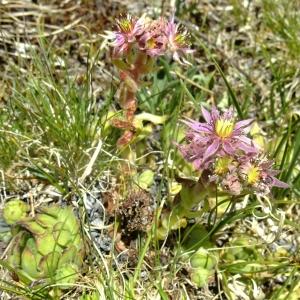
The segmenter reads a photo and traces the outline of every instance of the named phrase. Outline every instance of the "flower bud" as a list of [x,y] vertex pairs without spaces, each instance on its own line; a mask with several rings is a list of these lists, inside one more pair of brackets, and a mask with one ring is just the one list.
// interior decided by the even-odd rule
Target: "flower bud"
[[6,223],[10,225],[14,224],[22,219],[22,218],[26,217],[26,214],[29,210],[29,206],[24,202],[18,199],[15,199],[11,200],[5,204],[3,212],[3,217]]
[[201,248],[191,257],[190,262],[191,266],[194,268],[203,268],[209,270],[213,270],[217,262],[215,257],[206,250],[203,248]]
[[191,281],[196,285],[199,287],[203,287],[204,286],[208,283],[209,279],[213,274],[213,272],[212,270],[208,270],[203,268],[199,268],[194,270],[193,270],[190,276]]

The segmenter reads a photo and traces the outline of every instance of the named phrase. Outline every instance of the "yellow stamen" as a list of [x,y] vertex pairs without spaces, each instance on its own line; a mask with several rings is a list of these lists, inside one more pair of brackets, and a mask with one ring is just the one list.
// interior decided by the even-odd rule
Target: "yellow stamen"
[[175,42],[179,45],[181,46],[185,46],[187,43],[186,37],[182,34],[177,34],[175,38]]
[[257,183],[258,179],[259,181],[260,176],[260,172],[259,168],[255,166],[251,166],[248,171],[247,174],[247,181],[249,184],[253,184]]
[[215,166],[215,170],[214,170],[216,174],[221,175],[225,173],[229,170],[229,167],[232,162],[232,158],[228,157],[221,157],[216,160]]
[[124,33],[128,33],[132,31],[132,21],[129,19],[124,19],[126,18],[119,20],[118,24],[120,28]]
[[154,49],[156,47],[156,43],[155,39],[152,38],[148,40],[146,44],[146,47],[149,49]]
[[225,138],[230,137],[233,131],[234,127],[234,122],[230,119],[231,120],[225,119],[218,119],[216,122],[215,126],[215,130],[217,135],[222,138]]

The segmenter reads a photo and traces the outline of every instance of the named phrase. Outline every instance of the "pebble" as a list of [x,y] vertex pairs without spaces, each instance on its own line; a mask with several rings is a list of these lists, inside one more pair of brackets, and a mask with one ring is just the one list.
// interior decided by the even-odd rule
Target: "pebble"
[[125,251],[121,253],[116,257],[118,258],[116,258],[118,265],[126,265],[128,263],[129,257],[128,253],[129,252]]
[[100,229],[102,227],[103,227],[104,224],[102,219],[101,218],[97,218],[95,219],[91,222],[91,224],[92,226],[97,227]]
[[96,238],[96,242],[99,246],[99,248],[106,252],[108,252],[112,250],[113,243],[111,238],[107,236],[102,236],[98,238]]
[[142,270],[140,274],[141,279],[144,281],[148,280],[149,279],[149,275],[147,271],[146,270]]
[[0,233],[9,231],[10,230],[10,226],[3,220],[5,219],[0,218]]

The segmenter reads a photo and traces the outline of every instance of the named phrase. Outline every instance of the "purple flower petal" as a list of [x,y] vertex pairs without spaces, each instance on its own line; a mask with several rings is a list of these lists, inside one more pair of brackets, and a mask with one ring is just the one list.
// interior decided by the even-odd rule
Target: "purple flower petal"
[[215,139],[213,143],[207,148],[203,156],[203,161],[205,161],[210,157],[214,155],[218,150],[220,146],[220,144],[219,139]]
[[194,142],[201,143],[203,145],[211,141],[211,137],[210,136],[206,137],[208,136],[202,136],[198,135],[194,137]]
[[271,179],[272,177],[272,185],[276,187],[283,188],[289,188],[289,185],[287,183],[283,182],[272,176]]
[[[264,169],[269,169],[273,166],[274,162],[273,160],[266,160],[268,161],[264,161],[259,165]],[[279,170],[277,174],[280,172]],[[274,171],[273,169],[272,171]]]
[[212,106],[211,114],[211,118],[213,121],[214,122],[219,118],[220,114],[218,110],[217,110],[215,106]]
[[147,49],[146,52],[149,56],[153,57],[163,55],[163,50],[161,49],[156,48],[152,49]]
[[223,144],[223,150],[229,155],[234,155],[236,151],[229,142],[224,141]]
[[253,119],[249,119],[245,120],[237,122],[234,129],[237,130],[241,128],[244,128],[250,125],[253,121]]
[[268,171],[269,175],[274,176],[275,176],[281,173],[282,172],[278,170],[274,170],[272,169]]
[[253,146],[251,146],[246,144],[242,142],[241,142],[237,144],[237,147],[242,150],[246,152],[247,153],[256,153],[259,151]]
[[201,167],[202,159],[198,159],[200,158],[197,159],[193,161],[194,168],[198,170],[202,168]]
[[176,33],[176,26],[174,22],[174,15],[173,15],[170,20],[171,21],[167,22],[165,29],[165,32],[166,36],[171,37]]
[[251,145],[252,147],[252,140],[249,138],[243,135],[239,135],[241,136],[235,136],[235,139],[248,145]]
[[134,27],[132,34],[133,36],[137,36],[142,34],[144,30],[145,26],[145,20],[143,16],[137,20]]
[[183,120],[181,121],[195,131],[200,132],[213,133],[213,129],[209,124],[203,123],[202,123],[189,119],[185,120]]
[[209,123],[211,122],[211,115],[202,105],[201,108],[202,114],[206,122]]

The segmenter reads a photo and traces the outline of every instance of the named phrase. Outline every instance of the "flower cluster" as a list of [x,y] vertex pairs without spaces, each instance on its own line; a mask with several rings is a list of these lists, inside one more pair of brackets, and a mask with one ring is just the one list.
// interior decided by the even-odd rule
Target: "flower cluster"
[[162,55],[171,54],[176,61],[183,63],[187,62],[184,58],[185,54],[194,52],[189,47],[189,36],[186,30],[175,24],[173,16],[169,21],[163,18],[156,20],[149,20],[144,17],[138,18],[128,15],[120,18],[116,22],[116,30],[112,35],[113,40],[112,44],[113,48],[113,62],[118,67],[120,76],[119,95],[118,99],[123,113],[123,119],[113,119],[113,126],[124,130],[124,132],[117,142],[118,146],[124,146],[131,142],[134,138],[136,130],[134,123],[134,118],[137,107],[136,95],[141,83],[142,76],[151,72],[156,58]]
[[155,57],[171,53],[174,59],[182,63],[182,55],[194,52],[190,48],[189,39],[189,35],[187,31],[174,22],[174,16],[168,21],[163,18],[156,20],[147,20],[144,16],[138,18],[128,15],[117,20],[117,29],[114,33],[113,38],[114,39],[113,44],[114,49],[113,51],[114,57],[119,57],[128,55],[131,50],[137,49],[151,57]]
[[210,181],[218,183],[226,190],[234,195],[238,195],[245,192],[254,191],[261,194],[268,194],[273,186],[284,188],[288,187],[287,183],[282,182],[274,176],[279,172],[272,169],[273,162],[269,160],[265,156],[247,135],[250,129],[251,119],[236,122],[233,113],[232,108],[222,114],[214,107],[210,113],[204,108],[202,108],[202,113],[206,122],[203,123],[188,119],[182,121],[187,125],[189,129],[186,134],[187,145],[178,145],[179,150],[187,161],[192,162],[195,168],[201,170],[208,170],[210,174]]

